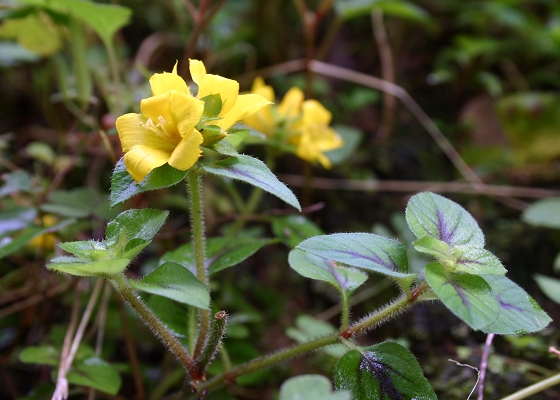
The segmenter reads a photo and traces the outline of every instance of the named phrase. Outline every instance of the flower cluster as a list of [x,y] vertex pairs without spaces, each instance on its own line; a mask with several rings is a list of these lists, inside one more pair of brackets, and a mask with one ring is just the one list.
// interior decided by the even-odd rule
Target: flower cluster
[[[227,135],[227,130],[237,122],[249,116],[271,102],[259,94],[239,95],[239,85],[236,81],[207,73],[204,64],[197,60],[190,60],[190,71],[193,81],[198,87],[198,94],[194,97],[186,83],[177,73],[177,63],[171,73],[156,73],[149,80],[153,96],[142,100],[140,106],[140,114],[132,113],[125,114],[117,119],[116,126],[124,153],[124,163],[127,170],[136,182],[140,182],[154,169],[167,163],[172,167],[184,171],[193,166],[202,155],[200,146],[221,139]],[[204,118],[206,100],[212,95],[219,95],[220,103],[217,114],[211,118]],[[214,127],[208,131],[213,133],[205,133],[205,127]],[[217,128],[221,134],[217,139],[215,134]]]
[[[278,106],[264,108],[243,120],[246,125],[265,134],[268,138],[291,145],[295,154],[302,159],[312,162],[317,161],[326,168],[331,168],[331,161],[323,153],[343,146],[343,139],[329,125],[332,117],[331,113],[315,100],[304,100],[303,92],[299,88],[293,87],[286,94]],[[272,87],[266,85],[261,77],[254,80],[251,93],[260,95],[272,102],[275,96]]]

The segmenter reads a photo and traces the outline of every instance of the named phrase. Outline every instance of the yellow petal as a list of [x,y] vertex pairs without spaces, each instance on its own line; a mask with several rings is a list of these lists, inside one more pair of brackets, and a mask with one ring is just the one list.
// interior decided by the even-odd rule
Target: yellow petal
[[202,153],[201,149],[198,147],[203,143],[203,138],[200,132],[193,128],[189,133],[184,135],[181,141],[173,152],[168,162],[171,167],[184,171],[193,166],[200,157]]
[[189,67],[192,79],[198,86],[206,74],[206,69],[202,61],[191,59],[189,59]]
[[272,102],[275,100],[275,96],[274,91],[272,87],[268,85],[265,85],[264,81],[262,77],[257,77],[254,81],[251,89],[251,93],[256,94],[258,94],[264,97],[268,100]]
[[239,84],[237,81],[229,79],[217,75],[207,74],[198,83],[199,88],[198,90],[197,97],[201,99],[211,94],[219,94],[222,101],[222,108],[219,116],[222,117],[226,115],[234,106],[238,96],[239,88]]
[[262,96],[255,94],[245,94],[237,97],[237,100],[233,108],[220,120],[214,122],[215,125],[219,126],[224,130],[226,130],[239,121],[246,118],[267,105],[272,103]]
[[177,73],[177,61],[171,73],[166,72],[154,74],[149,80],[153,96],[159,95],[171,90],[175,90],[179,93],[184,94],[190,94],[190,91],[186,83]]
[[302,108],[304,113],[303,117],[305,121],[312,121],[316,123],[321,123],[327,125],[331,122],[332,115],[327,109],[323,107],[321,103],[315,100],[306,100],[303,104]]
[[280,116],[287,118],[292,118],[296,117],[300,114],[301,110],[301,106],[304,98],[303,92],[297,87],[292,87],[286,94],[282,100],[278,107],[278,112]]
[[124,155],[124,163],[127,170],[136,182],[140,182],[154,169],[161,166],[166,163],[167,163],[170,157],[170,153],[165,151],[146,146],[135,146]]
[[271,107],[264,107],[250,116],[242,120],[243,123],[248,126],[270,137],[274,136],[276,125],[273,112]]
[[138,114],[130,113],[119,117],[116,121],[116,127],[122,146],[123,152],[128,152],[135,146],[144,146],[161,150],[166,151],[170,153],[174,148],[176,144],[166,140],[162,136],[158,135],[151,130],[145,128],[146,118]]

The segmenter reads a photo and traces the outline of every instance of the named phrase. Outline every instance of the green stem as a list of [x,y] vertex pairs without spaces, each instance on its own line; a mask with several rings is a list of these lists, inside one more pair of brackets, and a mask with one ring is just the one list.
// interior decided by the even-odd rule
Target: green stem
[[117,55],[116,50],[114,44],[112,40],[102,40],[108,54],[109,66],[112,78],[114,89],[114,100],[113,105],[114,109],[110,111],[112,111],[115,115],[120,116],[124,111],[124,99],[121,92],[121,87],[119,69],[119,65],[117,59]]
[[142,320],[163,342],[183,365],[190,375],[195,374],[196,370],[194,362],[183,346],[177,339],[165,326],[157,317],[143,302],[136,294],[126,278],[123,274],[111,276],[110,281],[123,298],[138,314]]
[[[422,295],[429,286],[425,283],[416,288],[408,295],[404,294],[397,300],[360,321],[344,331],[340,332],[286,349],[275,353],[263,356],[236,367],[227,372],[217,376],[200,385],[196,388],[198,394],[215,389],[223,385],[227,382],[234,382],[237,377],[268,367],[286,360],[323,347],[337,343],[340,339],[347,339],[360,334],[364,333],[369,329],[405,310],[414,304],[422,300]],[[191,399],[197,398],[195,393]]]
[[196,362],[198,368],[201,375],[203,375],[206,368],[209,363],[214,357],[219,348],[219,347],[226,332],[227,322],[227,313],[224,311],[220,311],[214,315],[214,319],[212,321],[211,328],[207,342],[200,356]]
[[553,386],[560,384],[560,373],[548,378],[523,389],[504,398],[501,400],[519,400],[524,399],[530,396],[541,392]]
[[81,106],[81,109],[85,109],[90,100],[92,92],[92,86],[91,77],[87,63],[86,48],[84,29],[82,24],[74,18],[70,18],[69,27],[71,42],[71,49],[76,85],[77,96]]
[[[193,244],[195,256],[196,274],[198,279],[209,289],[209,281],[205,263],[205,237],[203,217],[202,185],[201,184],[202,179],[200,175],[193,171],[188,173],[188,184],[190,204],[191,222],[193,237]],[[201,309],[199,312],[199,330],[194,353],[194,360],[198,359],[204,349],[210,328],[210,311]]]
[[349,300],[349,296],[344,292],[342,292],[341,297],[341,330],[344,330],[348,328],[349,322],[350,307]]

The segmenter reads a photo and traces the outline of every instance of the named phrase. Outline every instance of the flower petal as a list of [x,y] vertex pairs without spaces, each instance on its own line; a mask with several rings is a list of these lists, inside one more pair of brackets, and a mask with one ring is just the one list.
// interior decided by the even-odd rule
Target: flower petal
[[189,59],[189,67],[192,79],[198,86],[206,74],[206,69],[202,61],[191,59]]
[[175,90],[179,93],[184,94],[191,94],[189,89],[185,81],[177,73],[177,61],[171,73],[166,72],[154,74],[149,80],[153,96],[159,95],[171,90]]
[[275,101],[275,96],[274,91],[272,87],[268,85],[265,85],[264,81],[262,77],[257,77],[254,81],[251,89],[251,93],[255,94],[259,94],[264,97],[271,102]]
[[135,146],[144,146],[170,152],[172,151],[176,144],[168,141],[154,133],[152,130],[147,129],[142,125],[146,123],[146,118],[139,114],[130,113],[120,116],[116,121],[116,127],[122,146],[123,152],[128,152]]
[[127,170],[136,182],[140,182],[154,169],[168,162],[171,154],[166,151],[155,149],[151,147],[139,145],[141,146],[135,146],[124,155],[124,163]]
[[229,79],[217,75],[207,74],[199,82],[199,88],[197,96],[200,100],[210,94],[219,94],[222,101],[222,108],[219,116],[222,117],[226,115],[234,106],[238,97],[239,88],[239,84],[237,81]]
[[237,100],[234,106],[221,120],[213,121],[213,124],[219,126],[224,130],[226,130],[239,121],[246,118],[267,105],[272,103],[265,98],[257,94],[246,94],[238,96]]
[[278,107],[278,112],[280,116],[287,118],[292,118],[296,117],[300,114],[301,110],[301,106],[304,98],[304,94],[300,89],[296,87],[292,87],[286,94],[282,100]]
[[200,157],[202,153],[201,149],[199,147],[203,141],[203,136],[199,131],[193,128],[190,132],[184,135],[181,141],[172,153],[168,162],[171,167],[184,171],[193,166]]
[[321,103],[316,100],[306,100],[303,104],[303,119],[307,122],[312,122],[319,123],[327,125],[331,122],[332,115]]

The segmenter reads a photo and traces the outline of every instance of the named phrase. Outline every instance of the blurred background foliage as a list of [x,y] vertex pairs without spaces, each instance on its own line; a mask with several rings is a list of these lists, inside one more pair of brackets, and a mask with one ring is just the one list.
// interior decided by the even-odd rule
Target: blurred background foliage
[[[155,0],[85,1],[77,0],[21,0],[0,2],[0,213],[0,398],[48,399],[52,393],[51,367],[29,365],[45,354],[20,356],[23,348],[40,345],[61,346],[73,302],[89,291],[87,281],[75,281],[47,272],[43,265],[56,251],[54,241],[101,239],[106,222],[119,213],[106,205],[111,173],[121,152],[113,121],[124,112],[137,111],[139,100],[147,95],[150,72],[169,71],[177,59],[184,76],[188,57],[202,59],[210,72],[238,80],[246,92],[256,76],[262,76],[282,97],[291,86],[299,86],[333,113],[333,124],[347,146],[328,155],[335,166],[330,170],[310,166],[290,154],[277,160],[275,171],[311,210],[304,216],[282,215],[282,204],[268,196],[242,233],[249,238],[271,237],[269,245],[212,283],[218,307],[232,313],[227,338],[229,356],[235,364],[314,334],[321,327],[308,317],[336,320],[336,300],[326,287],[305,282],[287,270],[287,250],[307,237],[324,232],[374,231],[403,239],[410,236],[401,216],[410,194],[435,187],[428,182],[454,183],[464,178],[434,139],[401,101],[375,88],[348,78],[348,70],[386,79],[405,89],[484,183],[512,187],[524,186],[549,190],[510,202],[440,184],[439,190],[464,205],[476,217],[487,236],[488,248],[500,257],[512,278],[533,295],[556,322],[560,316],[560,306],[541,293],[532,275],[557,276],[554,261],[560,246],[559,223],[545,223],[558,215],[557,206],[546,205],[539,223],[519,213],[537,197],[559,196],[560,162],[560,2],[553,0],[394,0],[337,0],[333,1],[241,0],[215,1]],[[390,336],[407,345],[419,359],[428,379],[442,398],[466,398],[477,378],[474,371],[447,362],[448,358],[478,366],[484,336],[471,332],[448,313],[431,306],[419,308],[364,338],[371,343]],[[182,373],[173,360],[117,300],[107,295],[103,347],[94,351],[95,324],[79,362],[94,354],[110,361],[123,380],[118,398],[159,398],[181,384]],[[558,342],[558,322],[537,336],[497,338],[486,384],[490,399],[511,392],[558,371],[558,359],[546,350]],[[136,261],[130,273],[140,276],[152,270],[159,256],[190,240],[183,192],[172,189],[141,194],[130,201],[130,207],[169,209],[172,214],[159,240]],[[312,371],[328,374],[336,361],[336,349],[243,377],[234,393],[218,392],[212,398],[272,399],[280,383],[293,374]],[[206,180],[207,223],[210,237],[235,232],[236,209],[231,199],[231,182]],[[374,309],[395,293],[381,280],[370,284],[355,307],[357,315]],[[180,333],[184,308],[152,295],[148,304]],[[346,69],[337,78],[305,69],[309,58]],[[140,371],[134,371],[124,347],[132,338],[122,324],[131,325]],[[250,144],[243,151],[265,158],[262,147]],[[551,390],[533,398],[558,398],[560,391]],[[72,398],[83,398],[88,389],[77,388]],[[243,248],[244,254],[254,254],[255,248]],[[220,370],[221,360],[211,367]],[[142,376],[142,385],[132,378]]]

